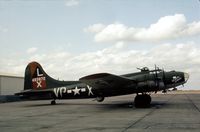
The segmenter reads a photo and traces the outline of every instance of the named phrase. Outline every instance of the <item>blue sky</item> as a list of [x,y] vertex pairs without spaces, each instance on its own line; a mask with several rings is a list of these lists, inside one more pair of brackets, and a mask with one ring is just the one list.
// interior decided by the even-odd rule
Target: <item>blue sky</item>
[[199,0],[171,0],[167,1],[159,0],[141,0],[139,1],[129,0],[44,0],[40,1],[28,0],[0,0],[0,56],[0,73],[12,73],[22,75],[24,74],[24,69],[29,61],[37,61],[42,64],[49,74],[56,78],[71,79],[75,80],[85,75],[97,72],[109,72],[117,74],[121,74],[131,72],[135,72],[137,67],[147,66],[152,67],[156,64],[167,69],[171,70],[175,69],[185,71],[191,74],[190,82],[188,82],[187,89],[198,89],[199,84],[198,79],[200,76],[200,58],[200,46],[200,4]]

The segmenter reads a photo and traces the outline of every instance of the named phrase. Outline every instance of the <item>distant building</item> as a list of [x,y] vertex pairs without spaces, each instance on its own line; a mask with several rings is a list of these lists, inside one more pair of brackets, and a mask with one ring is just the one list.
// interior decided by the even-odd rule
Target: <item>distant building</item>
[[0,74],[0,95],[13,95],[13,94],[21,91],[22,89],[23,91],[24,83],[24,77],[22,77],[14,75],[6,75]]

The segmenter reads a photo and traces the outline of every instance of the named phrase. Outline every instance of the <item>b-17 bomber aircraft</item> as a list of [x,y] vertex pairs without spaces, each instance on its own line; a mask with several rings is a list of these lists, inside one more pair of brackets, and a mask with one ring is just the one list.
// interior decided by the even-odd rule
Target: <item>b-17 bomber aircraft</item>
[[25,70],[24,90],[19,93],[15,93],[22,98],[33,100],[52,100],[50,104],[56,104],[56,99],[76,99],[95,98],[97,102],[102,102],[105,97],[117,96],[122,95],[132,94],[136,94],[134,101],[135,107],[149,107],[151,102],[151,98],[150,94],[153,92],[161,91],[165,92],[169,89],[174,88],[174,90],[177,86],[185,84],[189,78],[189,74],[187,73],[175,71],[169,71],[167,72],[156,67],[154,70],[150,70],[146,67],[139,69],[141,71],[139,72],[122,75],[116,75],[108,73],[99,73],[86,76],[79,79],[79,81],[62,81],[56,80],[47,75],[39,63],[35,62],[30,62]]

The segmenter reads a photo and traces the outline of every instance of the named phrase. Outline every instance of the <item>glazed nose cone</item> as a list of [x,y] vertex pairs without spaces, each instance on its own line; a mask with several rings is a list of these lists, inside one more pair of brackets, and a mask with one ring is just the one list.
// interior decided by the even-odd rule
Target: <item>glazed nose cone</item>
[[188,73],[184,73],[184,78],[186,83],[187,82],[189,78],[189,74]]

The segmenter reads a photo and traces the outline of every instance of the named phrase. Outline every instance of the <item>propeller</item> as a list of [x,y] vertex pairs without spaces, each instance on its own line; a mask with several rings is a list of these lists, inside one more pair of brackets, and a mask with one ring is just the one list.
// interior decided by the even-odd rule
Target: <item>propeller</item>
[[[162,69],[158,69],[160,68],[155,65],[155,81],[157,89],[159,90],[160,87],[161,89],[164,88],[164,93],[166,91],[165,88],[166,87],[165,85],[166,83],[165,82],[166,78],[165,80],[166,76],[165,75],[164,69],[160,70]],[[159,77],[158,75],[158,71],[160,74],[162,70],[162,76]]]
[[156,63],[155,65],[155,79],[156,87],[160,86],[159,85],[158,75]]
[[157,67],[155,63],[155,67],[156,77],[158,76],[157,71]]
[[164,86],[166,83],[166,77],[165,73],[164,68],[162,68],[163,76],[163,80]]
[[164,84],[164,89],[166,92],[166,77],[165,73],[164,68],[162,68],[163,76],[163,80],[162,80]]

